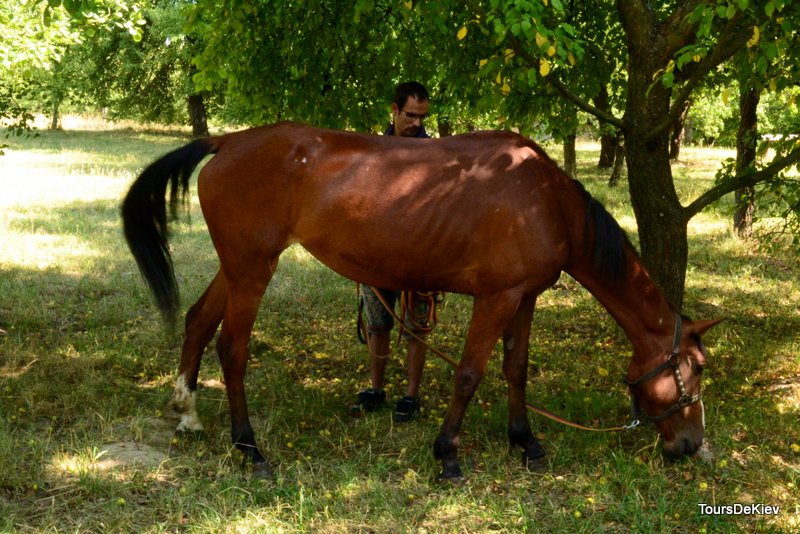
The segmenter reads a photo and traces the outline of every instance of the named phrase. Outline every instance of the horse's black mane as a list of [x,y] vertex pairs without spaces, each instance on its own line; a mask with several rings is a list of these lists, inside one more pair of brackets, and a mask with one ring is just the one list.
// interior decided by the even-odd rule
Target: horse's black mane
[[595,271],[605,280],[615,286],[627,277],[626,247],[633,248],[627,235],[617,222],[600,202],[593,198],[579,181],[573,180],[587,201],[587,214],[584,231],[587,237],[593,233],[593,251]]

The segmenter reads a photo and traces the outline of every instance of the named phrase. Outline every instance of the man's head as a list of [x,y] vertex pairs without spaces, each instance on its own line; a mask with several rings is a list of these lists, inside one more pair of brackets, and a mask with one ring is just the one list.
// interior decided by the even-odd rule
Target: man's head
[[425,87],[417,81],[403,82],[396,87],[394,99],[392,103],[392,112],[394,127],[394,135],[412,137],[416,135],[428,113],[429,105],[429,96]]

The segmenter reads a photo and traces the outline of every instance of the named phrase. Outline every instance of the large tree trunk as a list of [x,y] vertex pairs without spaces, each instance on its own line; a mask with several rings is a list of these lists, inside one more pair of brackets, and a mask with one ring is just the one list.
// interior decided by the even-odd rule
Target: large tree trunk
[[188,110],[192,126],[193,136],[196,137],[205,137],[209,136],[206,110],[203,97],[199,92],[188,96]]
[[660,70],[670,56],[666,51],[670,46],[664,34],[660,32],[662,26],[645,3],[624,3],[620,0],[621,13],[628,41],[629,59],[627,98],[624,121],[626,126],[625,145],[630,196],[637,222],[642,259],[654,281],[659,285],[668,300],[679,310],[682,306],[688,251],[686,217],[675,190],[669,157],[669,129],[662,127],[656,134],[656,125],[660,125],[669,114],[671,91],[659,82],[653,83],[653,74]]
[[[758,133],[757,128],[757,107],[760,100],[760,92],[742,82],[740,86],[740,120],[737,132],[737,145],[736,174],[742,173],[752,166],[756,158]],[[748,187],[735,191],[736,205],[734,216],[734,228],[739,237],[748,238],[752,235],[753,214],[755,210],[754,187]]]

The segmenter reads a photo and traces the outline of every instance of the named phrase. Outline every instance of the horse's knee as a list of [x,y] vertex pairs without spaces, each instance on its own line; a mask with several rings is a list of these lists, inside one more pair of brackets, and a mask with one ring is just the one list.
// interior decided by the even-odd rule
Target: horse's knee
[[461,396],[465,398],[471,398],[479,383],[482,375],[473,369],[471,368],[465,368],[461,369],[458,369],[455,376],[455,382],[456,392]]

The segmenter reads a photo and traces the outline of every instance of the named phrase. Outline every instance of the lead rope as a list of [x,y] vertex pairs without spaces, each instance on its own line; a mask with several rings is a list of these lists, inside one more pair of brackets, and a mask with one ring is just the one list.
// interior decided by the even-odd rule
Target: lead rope
[[[531,411],[554,421],[577,429],[594,432],[616,432],[632,430],[640,425],[640,420],[635,420],[627,425],[604,428],[598,428],[590,427],[573,422],[543,408],[538,407],[530,403],[526,402],[526,408]],[[430,351],[455,368],[459,365],[454,359],[433,347],[406,325],[404,322],[388,304],[379,292],[375,288],[370,286],[370,288],[378,299],[394,319],[412,336],[425,346]],[[359,305],[358,329],[360,336],[364,328],[360,313],[364,304]],[[429,307],[434,308],[437,302],[435,299]],[[432,327],[424,333],[428,333],[434,327]],[[435,311],[432,316],[436,318]],[[432,314],[429,310],[429,316]]]

